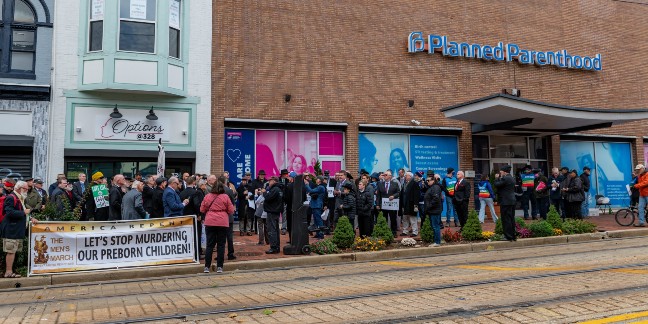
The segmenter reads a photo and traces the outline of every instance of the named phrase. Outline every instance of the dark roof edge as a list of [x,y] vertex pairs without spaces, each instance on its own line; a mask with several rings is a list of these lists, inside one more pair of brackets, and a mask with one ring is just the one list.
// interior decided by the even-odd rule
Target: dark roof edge
[[648,112],[648,109],[605,109],[589,108],[577,107],[554,104],[527,99],[505,94],[498,93],[488,96],[476,99],[470,101],[447,107],[441,109],[441,112],[443,112],[459,108],[473,104],[497,98],[504,98],[527,103],[548,107],[568,110],[577,111],[581,111],[603,113],[621,113],[644,112]]

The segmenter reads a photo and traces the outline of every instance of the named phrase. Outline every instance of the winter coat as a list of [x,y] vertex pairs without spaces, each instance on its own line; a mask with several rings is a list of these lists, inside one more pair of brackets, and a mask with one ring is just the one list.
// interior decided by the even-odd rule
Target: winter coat
[[315,188],[311,189],[311,187],[305,184],[304,183],[304,187],[306,191],[307,192],[311,195],[311,199],[310,204],[311,209],[322,209],[323,207],[324,198],[327,194],[327,192],[326,187],[322,184],[315,186]]
[[362,217],[366,217],[370,216],[373,207],[374,199],[371,186],[367,186],[364,191],[359,191],[357,196],[356,205],[356,209],[357,215]]
[[509,174],[504,175],[504,176],[497,179],[494,184],[498,191],[498,196],[500,205],[505,206],[511,206],[516,204],[515,187],[515,179]]
[[278,214],[283,212],[283,191],[278,184],[274,184],[264,195],[265,200],[264,203],[264,211],[267,213]]
[[26,235],[27,214],[25,214],[23,205],[15,194],[11,192],[11,194],[6,195],[3,206],[4,210],[4,218],[0,224],[0,237],[10,239],[23,239]]
[[143,207],[142,193],[135,189],[133,189],[124,195],[122,202],[122,209],[121,214],[122,220],[133,220],[144,219],[146,216],[146,212]]
[[409,180],[411,181],[405,183],[402,190],[400,202],[400,207],[403,211],[403,215],[417,215],[417,212],[415,211],[415,207],[418,208],[419,199],[420,193],[420,189],[418,183],[413,180]]
[[164,217],[164,207],[163,200],[164,190],[166,190],[158,186],[154,190],[152,197],[152,207],[153,213],[151,214],[151,218],[160,218]]
[[577,177],[575,177],[569,181],[569,183],[567,187],[566,198],[568,202],[582,202],[584,199],[584,195],[581,178]]
[[635,186],[635,188],[639,189],[639,195],[643,197],[648,196],[648,172],[644,171],[643,173],[639,175],[638,183]]
[[24,201],[26,209],[36,210],[40,210],[42,206],[43,199],[40,195],[35,189],[32,189],[28,191],[28,193],[27,197]]
[[152,215],[154,214],[153,209],[153,197],[155,190],[155,188],[151,188],[150,186],[146,185],[145,185],[143,190],[142,193],[143,207],[145,211]]
[[483,180],[479,182],[478,187],[478,197],[481,198],[489,198],[494,199],[495,197],[492,187],[489,181],[487,180]]
[[442,193],[443,191],[442,187],[436,182],[428,188],[424,196],[425,212],[428,215],[439,215],[442,213],[443,209]]
[[118,186],[112,186],[109,191],[109,220],[121,220],[122,218],[121,212],[122,208],[122,202],[124,194],[123,190]]
[[[62,213],[67,211],[67,212],[71,211],[73,207],[70,198],[65,190],[62,189],[58,187],[53,190],[52,195],[52,200],[57,210],[57,212]],[[66,208],[64,201],[67,201],[69,207]]]
[[343,194],[342,202],[341,206],[343,210],[342,215],[346,216],[351,220],[355,219],[357,213],[356,208],[356,202],[355,195],[351,192],[347,193],[349,194]]
[[229,221],[230,215],[234,213],[234,206],[231,201],[230,197],[226,194],[219,194],[209,193],[204,199],[200,207],[200,212],[205,214],[204,226],[209,226],[229,227]]

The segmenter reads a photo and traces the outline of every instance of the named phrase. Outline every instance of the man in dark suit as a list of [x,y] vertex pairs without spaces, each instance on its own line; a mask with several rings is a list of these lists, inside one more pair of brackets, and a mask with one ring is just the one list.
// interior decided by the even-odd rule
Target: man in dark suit
[[122,188],[125,182],[124,176],[120,174],[116,174],[113,179],[113,184],[109,191],[109,220],[113,221],[122,219],[121,215],[122,201],[125,194],[124,190]]
[[467,220],[468,214],[468,206],[470,197],[471,189],[470,183],[466,180],[465,180],[463,171],[457,171],[457,182],[455,186],[454,196],[452,197],[452,201],[455,209],[459,218],[460,225],[461,230],[465,224]]
[[407,236],[408,234],[408,228],[411,227],[411,233],[409,236],[414,237],[418,235],[418,226],[417,221],[418,207],[420,195],[420,190],[419,183],[413,180],[413,175],[411,171],[405,172],[405,179],[401,193],[401,203],[400,208],[402,211],[402,232],[401,236]]
[[[391,170],[390,172],[389,170],[384,173],[383,181],[378,184],[377,204],[377,208],[381,209],[383,199],[387,199],[392,202],[395,199],[399,199],[400,195],[400,187],[399,182],[392,178]],[[397,210],[384,210],[383,215],[389,220],[391,229],[395,238],[397,231],[398,227],[397,220]]]
[[510,175],[511,167],[512,166],[508,165],[501,168],[498,174],[495,175],[496,179],[494,184],[497,189],[499,200],[502,224],[505,240],[512,241],[516,240],[515,225],[515,221],[514,217],[516,201],[515,192],[515,179]]
[[167,185],[167,179],[163,177],[158,177],[156,180],[156,187],[153,192],[152,199],[152,209],[153,213],[150,212],[151,218],[160,218],[164,217],[164,213],[163,198],[164,191]]
[[[86,174],[82,173],[78,173],[78,181],[74,183],[73,182],[73,187],[72,192],[76,202],[80,202],[82,199],[85,192],[87,183],[86,182],[87,178]],[[80,220],[82,221],[86,221],[87,219],[87,214],[86,210],[85,205],[81,207],[82,212]]]

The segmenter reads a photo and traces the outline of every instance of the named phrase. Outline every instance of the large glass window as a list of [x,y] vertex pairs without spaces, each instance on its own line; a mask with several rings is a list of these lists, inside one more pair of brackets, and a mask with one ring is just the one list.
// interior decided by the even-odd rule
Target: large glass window
[[170,0],[169,3],[169,56],[176,58],[180,58],[180,53],[181,45],[180,47],[181,31],[181,23],[180,8],[181,4],[180,0]]
[[119,50],[146,53],[155,53],[156,27],[156,0],[120,0]]
[[95,51],[101,51],[103,48],[103,27],[104,11],[105,5],[104,0],[91,0],[90,12],[89,31],[88,47],[88,51],[92,52]]
[[499,136],[490,136],[490,148],[491,158],[528,158],[527,145],[527,137]]

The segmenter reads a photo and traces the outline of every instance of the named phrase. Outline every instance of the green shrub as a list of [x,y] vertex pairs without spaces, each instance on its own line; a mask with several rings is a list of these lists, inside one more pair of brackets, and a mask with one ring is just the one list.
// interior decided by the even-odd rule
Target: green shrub
[[519,217],[515,217],[515,222],[520,228],[524,229],[528,229],[528,226],[523,218]]
[[478,213],[474,210],[470,210],[466,223],[463,227],[461,233],[463,238],[468,241],[475,241],[483,239],[482,234],[482,227],[478,217]]
[[339,251],[337,245],[333,242],[331,238],[327,238],[322,240],[321,240],[314,243],[310,245],[311,249],[312,252],[320,255],[331,254],[339,253]]
[[564,235],[576,234],[587,233],[591,233],[596,231],[596,225],[590,222],[574,219],[568,219],[563,222],[562,230]]
[[502,217],[499,217],[496,222],[495,231],[494,229],[495,234],[500,235],[500,236],[503,235],[503,228],[502,221]]
[[554,231],[552,225],[547,221],[542,221],[532,223],[529,225],[529,229],[532,233],[533,237],[547,237],[552,236],[554,235]]
[[551,205],[549,209],[549,211],[547,215],[547,222],[555,229],[562,229],[562,226],[563,222],[559,214],[553,205]]
[[504,238],[503,234],[495,234],[489,239],[492,241],[500,241],[504,239]]
[[341,216],[338,221],[332,238],[333,243],[338,247],[342,249],[350,248],[353,244],[355,237],[355,232],[347,216]]
[[420,234],[422,241],[426,243],[430,243],[434,242],[434,233],[430,223],[430,217],[425,216],[424,219],[420,232]]
[[387,245],[393,243],[394,237],[385,217],[381,211],[378,216],[376,225],[375,225],[373,230],[372,237],[377,238],[384,240]]

